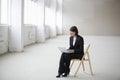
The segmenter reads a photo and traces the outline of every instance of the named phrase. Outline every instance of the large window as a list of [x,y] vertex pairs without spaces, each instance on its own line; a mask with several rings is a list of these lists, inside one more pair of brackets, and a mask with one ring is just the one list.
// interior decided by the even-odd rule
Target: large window
[[31,0],[25,0],[24,14],[24,23],[27,24],[37,24],[39,15],[41,14],[39,12],[40,8],[39,10],[40,7],[38,3]]
[[0,23],[3,24],[8,24],[8,0],[1,0],[1,4],[0,5],[1,10],[0,13],[1,11],[0,15],[1,14],[0,16],[1,20],[0,18],[1,22]]
[[50,26],[51,22],[52,24],[52,18],[54,17],[51,16],[52,12],[50,8],[49,7],[45,7],[45,25]]

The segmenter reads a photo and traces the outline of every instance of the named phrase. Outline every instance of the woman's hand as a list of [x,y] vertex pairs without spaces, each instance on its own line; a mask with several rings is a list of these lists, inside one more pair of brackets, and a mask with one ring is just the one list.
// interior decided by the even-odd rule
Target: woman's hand
[[74,53],[74,49],[67,49],[70,53]]

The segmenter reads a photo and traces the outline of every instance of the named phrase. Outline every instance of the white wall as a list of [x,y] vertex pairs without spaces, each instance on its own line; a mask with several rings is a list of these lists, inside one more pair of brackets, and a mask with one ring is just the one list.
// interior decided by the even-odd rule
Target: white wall
[[79,33],[83,35],[120,35],[120,0],[64,0],[63,5],[63,30],[64,34],[69,34],[69,28],[74,25],[78,26],[79,30]]
[[0,54],[2,54],[8,51],[8,26],[6,25],[0,25]]
[[36,42],[36,26],[34,25],[24,25],[24,29],[23,33],[24,31],[23,37],[24,35],[24,46],[26,46],[32,44]]
[[45,28],[45,35],[46,39],[50,38],[50,33],[49,35],[50,31],[50,27],[46,25]]

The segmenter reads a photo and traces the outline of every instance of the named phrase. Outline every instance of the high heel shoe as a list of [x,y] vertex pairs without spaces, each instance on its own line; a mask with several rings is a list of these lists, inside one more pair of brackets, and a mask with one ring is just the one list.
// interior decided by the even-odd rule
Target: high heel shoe
[[67,77],[69,75],[66,73],[61,76],[63,77]]
[[58,78],[62,77],[61,76],[61,74],[59,74],[55,77]]

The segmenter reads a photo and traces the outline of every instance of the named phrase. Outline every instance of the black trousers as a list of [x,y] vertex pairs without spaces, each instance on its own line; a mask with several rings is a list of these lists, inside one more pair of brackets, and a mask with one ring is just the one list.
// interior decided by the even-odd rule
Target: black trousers
[[69,69],[71,59],[81,59],[83,55],[83,54],[78,53],[80,54],[76,53],[62,53],[59,64],[59,68],[58,73],[60,74],[64,73],[69,74],[70,70],[70,67]]

